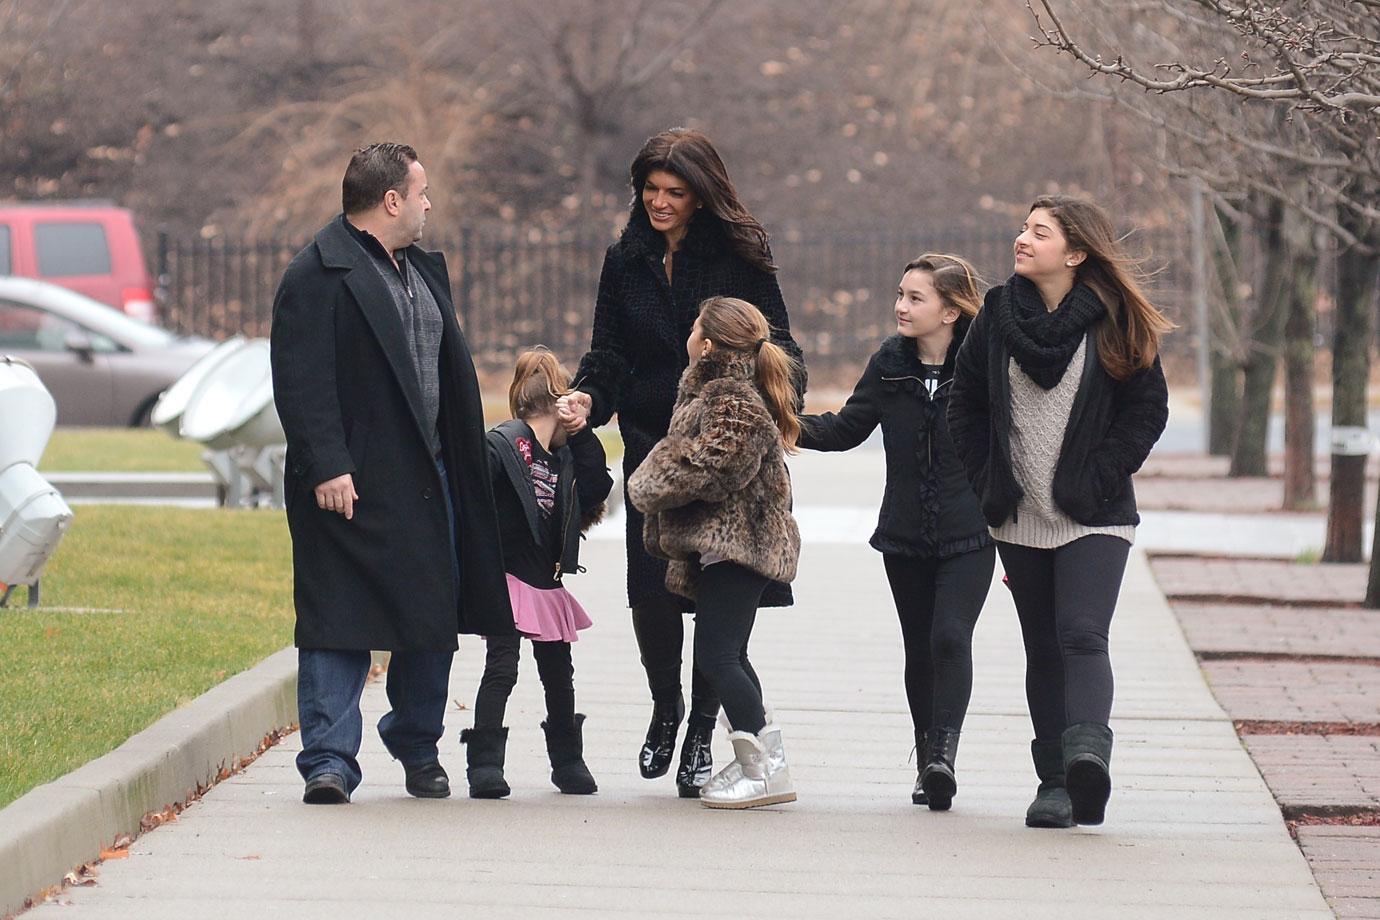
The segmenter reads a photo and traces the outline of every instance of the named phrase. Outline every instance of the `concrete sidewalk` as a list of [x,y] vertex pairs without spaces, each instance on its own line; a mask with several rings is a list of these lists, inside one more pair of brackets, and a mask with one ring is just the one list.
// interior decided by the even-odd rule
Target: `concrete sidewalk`
[[[588,573],[570,584],[597,622],[576,647],[578,708],[589,714],[585,752],[602,790],[595,798],[562,797],[549,785],[540,729],[542,693],[529,658],[510,708],[509,801],[479,802],[464,798],[463,759],[455,739],[470,713],[452,704],[443,756],[459,795],[442,802],[410,800],[401,789],[402,774],[367,727],[362,761],[366,781],[348,808],[302,807],[294,736],[206,795],[175,823],[140,837],[125,860],[105,862],[96,887],[72,889],[31,915],[100,918],[248,917],[268,914],[306,918],[508,916],[920,917],[946,912],[951,917],[1283,918],[1331,916],[1268,791],[1211,694],[1141,555],[1134,555],[1112,634],[1118,685],[1113,797],[1104,827],[1057,831],[1026,830],[1021,820],[1036,783],[1029,760],[1019,636],[1008,593],[995,583],[975,641],[975,694],[959,755],[960,793],[950,814],[909,805],[913,777],[898,632],[879,556],[845,530],[808,527],[795,609],[763,611],[753,640],[754,660],[780,721],[801,799],[795,804],[750,812],[714,812],[675,797],[671,777],[648,783],[637,776],[635,758],[650,709],[623,600],[623,552],[615,521],[585,545]],[[792,461],[797,504],[807,520],[811,506],[851,506],[875,516],[881,477],[880,451],[841,456],[806,455]],[[482,665],[483,643],[467,640],[454,667],[453,699],[470,705]],[[365,692],[368,724],[386,709],[382,685]],[[720,735],[715,756],[730,754]]]

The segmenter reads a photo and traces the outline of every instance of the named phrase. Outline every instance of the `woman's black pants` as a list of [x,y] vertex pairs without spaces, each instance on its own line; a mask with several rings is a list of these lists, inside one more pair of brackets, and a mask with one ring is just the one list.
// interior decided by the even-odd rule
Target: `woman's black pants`
[[1112,706],[1113,679],[1108,650],[1109,630],[1131,546],[1125,539],[1097,533],[1053,549],[1040,549],[999,542],[998,546],[1020,622],[1026,654],[1026,693],[1036,740],[1057,741],[1067,726],[1083,722],[1108,723]]
[[884,563],[901,626],[905,658],[905,686],[915,733],[927,732],[931,728],[961,729],[972,692],[972,638],[975,625],[988,593],[995,564],[995,549],[990,545],[981,549],[941,559],[884,554]]
[[[495,729],[503,727],[507,703],[518,677],[521,635],[514,635],[486,638],[487,647],[485,668],[477,693],[474,714],[474,728],[479,729]],[[530,643],[544,690],[548,721],[563,726],[573,723],[575,711],[573,680],[574,671],[570,643],[559,641],[535,641]]]
[[[653,699],[659,706],[673,706],[682,696],[682,653],[686,614],[682,613],[681,602],[672,597],[644,603],[632,607],[632,624]],[[719,699],[702,673],[696,660],[693,670],[691,689],[691,712],[712,719],[718,715]]]

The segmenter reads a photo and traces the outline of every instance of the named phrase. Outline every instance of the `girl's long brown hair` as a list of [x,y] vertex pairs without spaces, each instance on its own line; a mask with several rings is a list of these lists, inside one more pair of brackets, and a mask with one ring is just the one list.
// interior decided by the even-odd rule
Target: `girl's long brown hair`
[[726,297],[712,297],[701,303],[699,317],[701,333],[717,347],[754,354],[755,381],[779,430],[783,446],[787,453],[795,453],[800,430],[796,407],[796,393],[793,382],[798,371],[798,363],[770,339],[771,329],[766,319],[757,307],[741,299]]
[[1046,208],[1065,234],[1069,251],[1083,251],[1087,257],[1075,268],[1075,281],[1087,284],[1107,308],[1108,320],[1099,324],[1098,343],[1099,358],[1106,372],[1116,380],[1125,380],[1136,372],[1152,366],[1158,353],[1160,338],[1176,326],[1149,302],[1142,290],[1143,278],[1139,263],[1127,254],[1106,213],[1092,201],[1062,195],[1037,197],[1029,209]]
[[522,419],[554,412],[559,398],[570,392],[571,375],[547,347],[539,345],[519,355],[508,393],[510,411],[513,418]]
[[724,164],[710,139],[700,132],[683,128],[673,128],[648,138],[631,164],[630,175],[633,192],[632,213],[645,215],[642,191],[649,174],[657,170],[668,172],[684,180],[706,209],[721,221],[732,248],[738,256],[765,272],[775,272],[768,245],[768,234],[741,202]]

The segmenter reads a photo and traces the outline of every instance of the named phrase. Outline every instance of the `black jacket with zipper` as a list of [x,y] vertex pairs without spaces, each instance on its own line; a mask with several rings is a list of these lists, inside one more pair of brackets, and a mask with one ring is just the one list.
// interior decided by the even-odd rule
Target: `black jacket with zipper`
[[[1087,332],[1084,369],[1065,430],[1053,481],[1053,498],[1058,507],[1077,522],[1089,526],[1135,525],[1140,522],[1131,477],[1141,466],[1164,429],[1168,418],[1168,392],[1160,360],[1120,382],[1108,375],[1098,358],[1096,322]],[[1024,493],[1012,472],[1010,446],[1011,400],[1009,369],[1011,350],[991,319],[992,310],[1000,309],[1000,286],[989,291],[984,306],[959,352],[948,409],[949,429],[970,481],[980,497],[983,515],[990,525],[997,527],[1013,516]]]
[[532,586],[541,589],[559,588],[561,576],[579,571],[579,545],[582,533],[603,515],[604,503],[614,484],[608,472],[602,443],[588,426],[569,439],[566,445],[551,452],[558,464],[557,497],[552,515],[555,521],[556,545],[544,536],[544,526],[535,497],[530,467],[516,444],[519,437],[536,440],[531,427],[521,420],[511,420],[494,427],[487,433],[490,467],[497,511],[505,571]]
[[882,553],[941,558],[975,550],[991,543],[978,503],[950,439],[946,412],[956,356],[970,320],[960,319],[933,397],[923,383],[924,373],[914,340],[895,334],[885,340],[869,362],[849,399],[839,412],[802,417],[801,447],[824,451],[845,451],[860,444],[881,424],[886,466],[886,484],[877,528],[869,544]]

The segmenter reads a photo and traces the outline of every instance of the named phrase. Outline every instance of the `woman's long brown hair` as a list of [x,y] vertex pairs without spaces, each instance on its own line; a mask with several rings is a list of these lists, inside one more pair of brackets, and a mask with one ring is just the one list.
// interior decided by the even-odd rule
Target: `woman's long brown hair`
[[783,446],[787,453],[795,453],[800,433],[800,425],[796,410],[796,393],[793,382],[798,371],[798,363],[770,339],[771,328],[758,307],[738,298],[712,297],[701,303],[699,318],[701,333],[717,347],[754,354],[755,381],[779,430]]
[[1127,254],[1106,213],[1091,201],[1063,195],[1037,197],[1029,209],[1046,209],[1058,223],[1064,233],[1069,251],[1083,251],[1087,257],[1075,268],[1075,281],[1087,284],[1108,310],[1108,320],[1099,324],[1098,343],[1099,358],[1106,372],[1116,380],[1124,380],[1138,371],[1152,366],[1158,353],[1160,338],[1176,326],[1149,302],[1142,289],[1143,278],[1139,263]]
[[700,132],[683,128],[673,128],[648,138],[631,164],[630,174],[633,193],[632,212],[646,215],[641,193],[650,173],[657,170],[668,172],[684,180],[706,209],[720,220],[734,252],[749,263],[768,273],[775,272],[768,245],[768,234],[741,202],[724,164],[710,139]]

